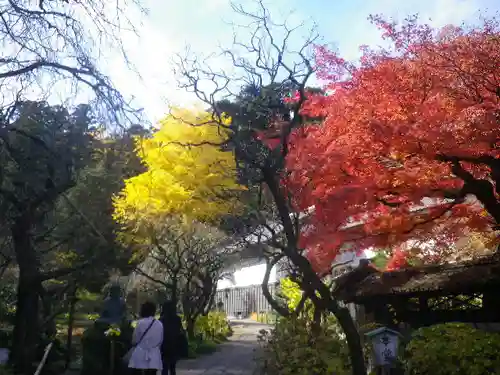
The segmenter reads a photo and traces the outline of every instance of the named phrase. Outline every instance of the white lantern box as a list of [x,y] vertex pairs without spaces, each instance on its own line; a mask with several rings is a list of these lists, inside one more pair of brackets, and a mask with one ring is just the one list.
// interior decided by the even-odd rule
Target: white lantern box
[[399,332],[390,329],[386,327],[381,327],[364,334],[371,340],[374,356],[375,366],[388,366],[394,363],[398,354],[399,343],[402,336]]

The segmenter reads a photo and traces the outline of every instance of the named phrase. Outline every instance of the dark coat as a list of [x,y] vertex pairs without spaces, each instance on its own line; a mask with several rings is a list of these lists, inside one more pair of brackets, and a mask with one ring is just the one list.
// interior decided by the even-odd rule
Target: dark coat
[[164,333],[163,341],[161,349],[164,358],[177,360],[183,355],[184,347],[183,337],[184,333],[181,320],[177,314],[172,316],[162,316],[160,319],[163,325]]

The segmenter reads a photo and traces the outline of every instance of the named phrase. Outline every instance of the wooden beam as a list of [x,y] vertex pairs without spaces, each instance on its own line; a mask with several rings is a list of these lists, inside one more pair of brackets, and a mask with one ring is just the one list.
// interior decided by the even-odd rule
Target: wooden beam
[[482,323],[489,322],[487,323],[500,322],[500,315],[497,311],[481,309],[475,310],[431,310],[427,312],[417,311],[398,311],[397,314],[398,318],[402,321],[407,322],[413,326],[423,326],[441,323],[452,322],[477,323]]

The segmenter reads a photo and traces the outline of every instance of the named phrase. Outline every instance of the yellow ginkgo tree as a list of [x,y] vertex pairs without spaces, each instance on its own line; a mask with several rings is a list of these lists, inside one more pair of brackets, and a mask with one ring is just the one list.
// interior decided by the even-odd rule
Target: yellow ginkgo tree
[[[159,128],[151,138],[136,140],[136,151],[147,168],[146,172],[126,180],[124,189],[114,198],[115,219],[122,224],[152,222],[168,216],[181,216],[189,220],[206,221],[236,209],[238,201],[236,191],[244,188],[236,182],[236,167],[234,155],[221,147],[230,134],[213,121],[210,113],[176,108],[159,123]],[[224,123],[229,124],[231,119],[226,118]]]

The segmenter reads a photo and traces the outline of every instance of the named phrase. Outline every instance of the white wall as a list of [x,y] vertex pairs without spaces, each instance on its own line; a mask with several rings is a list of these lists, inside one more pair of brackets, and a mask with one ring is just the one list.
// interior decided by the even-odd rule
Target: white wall
[[[232,280],[225,279],[218,282],[217,289],[223,289],[233,287],[242,287],[252,285],[260,285],[264,278],[266,267],[265,263],[243,268],[235,272]],[[344,266],[358,267],[360,259],[369,259],[374,256],[374,252],[370,250],[366,250],[359,255],[352,252],[345,251],[338,255],[334,262],[334,263],[343,263],[348,261],[350,262]],[[276,282],[276,266],[271,271],[269,282],[271,283]]]
[[[266,264],[260,264],[255,266],[245,267],[235,272],[233,280],[221,280],[218,282],[217,289],[223,289],[233,287],[240,287],[252,285],[258,285],[262,284],[264,277],[266,269]],[[271,271],[269,282],[271,283],[276,281],[276,266]]]

